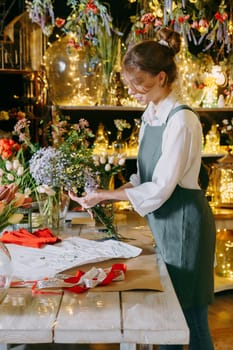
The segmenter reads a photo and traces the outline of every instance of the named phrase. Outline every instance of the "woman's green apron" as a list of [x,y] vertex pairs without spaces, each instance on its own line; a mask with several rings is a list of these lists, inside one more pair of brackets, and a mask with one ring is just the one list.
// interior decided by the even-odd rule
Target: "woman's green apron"
[[[177,186],[169,199],[158,209],[152,212],[147,215],[147,220],[155,239],[156,243],[166,264],[177,295],[182,307],[202,306],[213,302],[214,293],[214,288],[213,273],[216,231],[213,216],[203,190],[187,189]],[[159,126],[154,126],[146,125],[144,134],[140,146],[138,160],[141,182],[147,182],[152,180],[153,171],[161,155],[162,139],[166,124]],[[166,123],[175,113],[181,109],[190,109],[186,106],[179,106],[170,112]]]

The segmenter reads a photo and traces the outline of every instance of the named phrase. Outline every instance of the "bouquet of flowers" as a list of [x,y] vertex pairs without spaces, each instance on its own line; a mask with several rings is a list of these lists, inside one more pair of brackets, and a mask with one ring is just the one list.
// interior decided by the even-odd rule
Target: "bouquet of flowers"
[[13,184],[5,185],[1,185],[0,188],[0,231],[1,231],[9,225],[19,223],[23,218],[23,214],[19,213],[17,213],[19,207],[20,208],[26,208],[30,207],[32,200],[31,198],[22,193],[18,192],[18,188],[16,184],[12,183]]
[[[94,154],[91,140],[94,136],[90,128],[87,120],[81,118],[77,123],[73,124],[69,123],[69,118],[60,115],[56,111],[51,122],[47,124],[44,130],[48,145],[39,147],[31,142],[29,129],[30,123],[26,118],[20,120],[15,124],[14,133],[18,138],[18,142],[10,141],[10,152],[8,147],[2,147],[2,154],[5,157],[2,163],[0,176],[3,184],[16,183],[21,192],[28,194],[34,193],[36,200],[40,201],[42,197],[47,201],[48,205],[53,203],[54,207],[50,210],[51,216],[55,209],[59,209],[62,196],[61,195],[70,190],[76,193],[80,196],[87,188],[91,178],[95,184],[95,188],[108,188],[109,181],[116,174],[121,173],[126,159],[121,155],[116,154],[112,155],[102,154],[98,156]],[[97,206],[91,209],[92,213],[98,212],[98,215],[101,219],[102,224],[107,227],[108,236],[116,236],[116,229],[113,223],[113,218],[105,215],[104,210],[101,206]],[[9,142],[5,140],[5,145]]]
[[11,184],[15,184],[20,191],[26,195],[30,195],[33,191],[34,185],[34,181],[30,175],[28,166],[24,157],[24,152],[20,144],[12,139],[0,139],[0,184],[5,185]]
[[105,189],[110,189],[113,187],[114,183],[114,175],[121,173],[124,168],[125,162],[125,158],[124,154],[119,153],[109,154],[106,152],[99,154],[94,154],[93,157],[93,163],[95,167],[95,170],[97,182],[98,187]]

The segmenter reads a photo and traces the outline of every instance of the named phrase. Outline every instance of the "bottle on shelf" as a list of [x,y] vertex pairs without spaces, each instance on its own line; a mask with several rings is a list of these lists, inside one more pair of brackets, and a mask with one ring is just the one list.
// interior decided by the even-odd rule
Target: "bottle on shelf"
[[220,134],[217,128],[217,124],[215,123],[213,123],[210,130],[209,131],[206,136],[205,139],[204,153],[211,154],[216,154],[220,153]]
[[105,128],[103,124],[104,123],[100,123],[97,130],[95,139],[94,144],[94,153],[99,154],[104,153],[102,152],[107,152],[107,151],[109,147],[109,142],[108,133]]

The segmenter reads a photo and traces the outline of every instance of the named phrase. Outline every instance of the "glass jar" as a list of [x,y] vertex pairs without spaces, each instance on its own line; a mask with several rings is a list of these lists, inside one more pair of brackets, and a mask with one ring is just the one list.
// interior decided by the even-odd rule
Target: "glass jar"
[[216,274],[220,276],[229,278],[233,279],[233,230],[222,229],[224,230],[219,230],[217,231],[216,242],[216,255],[217,265],[215,269]]
[[134,126],[131,134],[129,138],[128,147],[128,155],[131,156],[137,156],[138,151],[139,137],[139,132],[141,123],[141,119],[139,118],[134,118]]
[[220,207],[233,208],[233,156],[230,150],[228,154],[218,160],[216,164],[214,164],[212,170],[213,174],[214,200],[215,206]]
[[94,153],[96,154],[100,154],[104,152],[107,152],[109,147],[109,142],[108,133],[103,123],[100,123],[97,130],[95,137],[94,146]]

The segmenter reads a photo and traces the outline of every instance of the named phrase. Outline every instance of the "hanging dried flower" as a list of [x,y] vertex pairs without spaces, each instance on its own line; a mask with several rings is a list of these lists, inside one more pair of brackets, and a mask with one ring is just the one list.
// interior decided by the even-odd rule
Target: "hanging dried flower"
[[43,33],[48,36],[52,34],[53,29],[55,21],[54,17],[53,2],[52,0],[36,0],[28,1],[30,0],[25,0],[26,9],[29,14],[29,18],[31,19],[33,23],[37,23],[41,28]]

